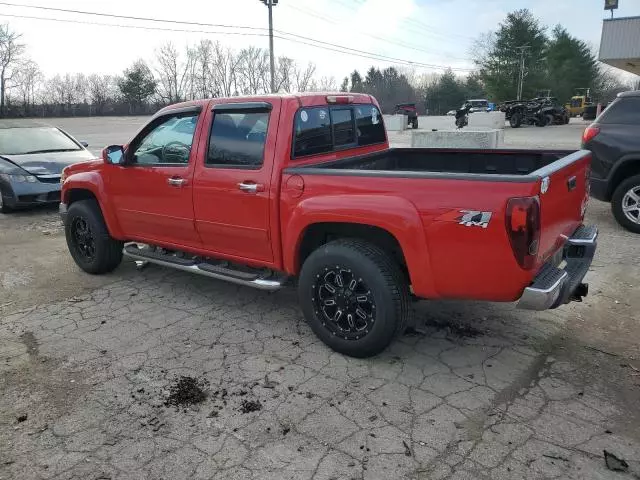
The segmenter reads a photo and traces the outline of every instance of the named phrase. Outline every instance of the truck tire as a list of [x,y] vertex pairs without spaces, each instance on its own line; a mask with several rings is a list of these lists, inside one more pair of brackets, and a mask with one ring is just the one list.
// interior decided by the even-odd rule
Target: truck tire
[[77,265],[84,271],[91,274],[102,274],[110,272],[116,268],[121,262],[123,254],[123,242],[113,239],[108,232],[98,203],[94,200],[82,200],[70,204],[65,220],[65,236],[70,253]]
[[519,113],[513,113],[509,119],[510,125],[513,128],[518,128],[521,126],[522,122],[522,115]]
[[622,182],[615,190],[612,197],[611,204],[612,212],[618,223],[623,227],[631,232],[640,234],[640,175],[636,175]]
[[413,129],[418,129],[418,119],[415,119],[412,124]]
[[397,263],[381,249],[367,242],[356,239],[341,239],[325,244],[313,252],[305,261],[300,275],[298,287],[299,299],[305,317],[314,332],[324,343],[337,352],[354,357],[363,358],[376,355],[384,350],[396,336],[405,331],[409,315],[409,290],[407,282]]

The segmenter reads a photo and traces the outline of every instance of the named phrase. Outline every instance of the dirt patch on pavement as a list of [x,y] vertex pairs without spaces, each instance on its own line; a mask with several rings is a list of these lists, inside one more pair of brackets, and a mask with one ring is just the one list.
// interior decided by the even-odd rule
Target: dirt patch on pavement
[[206,389],[208,388],[209,382],[205,380],[198,380],[192,377],[184,376],[180,376],[170,388],[169,395],[165,402],[165,406],[188,406],[203,402],[207,397]]

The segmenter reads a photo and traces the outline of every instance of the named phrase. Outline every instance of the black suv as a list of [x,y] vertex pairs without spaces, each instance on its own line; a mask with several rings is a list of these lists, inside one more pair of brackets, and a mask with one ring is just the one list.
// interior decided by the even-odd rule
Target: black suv
[[635,233],[640,233],[640,91],[622,92],[595,121],[584,131],[582,143],[584,147],[592,152],[591,194],[594,198],[611,203],[612,211],[619,224]]

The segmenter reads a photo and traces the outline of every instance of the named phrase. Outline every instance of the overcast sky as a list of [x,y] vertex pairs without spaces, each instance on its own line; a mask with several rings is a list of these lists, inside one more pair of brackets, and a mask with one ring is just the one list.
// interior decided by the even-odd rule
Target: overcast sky
[[[354,68],[364,70],[372,64],[383,67],[393,63],[328,50],[331,44],[423,64],[415,68],[417,74],[441,71],[440,66],[450,66],[462,72],[474,66],[468,50],[477,36],[495,28],[508,12],[520,8],[528,8],[549,28],[560,22],[574,35],[597,47],[600,39],[602,19],[609,16],[603,9],[604,0],[281,0],[274,10],[274,29],[324,42],[321,49],[301,42],[313,43],[300,37],[292,40],[275,39],[275,55],[288,55],[300,63],[316,62],[318,75],[335,76],[338,82]],[[118,74],[138,57],[153,63],[155,48],[171,39],[179,48],[207,37],[238,49],[251,45],[268,48],[267,32],[267,8],[258,0],[12,0],[8,3],[88,11],[120,15],[249,27],[244,29],[185,25],[84,15],[11,6],[0,3],[0,22],[8,22],[13,29],[22,33],[30,55],[47,75],[70,72]],[[60,22],[12,17],[8,15],[52,18],[86,22],[156,28],[208,31],[195,33]],[[640,16],[640,0],[620,0],[620,9],[615,12],[616,16]]]

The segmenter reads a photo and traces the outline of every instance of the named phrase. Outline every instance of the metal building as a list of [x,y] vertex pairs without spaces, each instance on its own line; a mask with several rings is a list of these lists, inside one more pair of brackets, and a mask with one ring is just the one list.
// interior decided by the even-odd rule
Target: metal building
[[612,66],[635,74],[640,76],[640,16],[636,17],[629,17],[610,19],[604,20],[600,46],[599,59],[602,62]]

